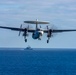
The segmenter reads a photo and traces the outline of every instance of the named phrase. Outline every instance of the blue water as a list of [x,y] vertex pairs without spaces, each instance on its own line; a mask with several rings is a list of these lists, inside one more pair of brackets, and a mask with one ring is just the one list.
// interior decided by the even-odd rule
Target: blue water
[[76,75],[76,51],[71,49],[72,50],[63,49],[57,50],[59,49],[53,49],[49,50],[51,49],[47,50],[49,49],[43,50],[39,50],[41,49],[37,50],[33,49],[35,50],[17,50],[19,49],[15,50],[16,49],[12,50],[4,49],[5,50],[1,49],[0,50],[0,75]]

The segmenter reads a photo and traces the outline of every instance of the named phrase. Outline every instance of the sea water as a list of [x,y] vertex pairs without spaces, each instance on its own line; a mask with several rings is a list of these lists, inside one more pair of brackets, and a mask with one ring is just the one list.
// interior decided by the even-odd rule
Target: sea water
[[69,50],[65,49],[36,49],[32,50],[20,49],[12,49],[6,48],[2,49],[1,47],[0,52],[0,75],[76,75],[76,49],[72,50],[74,49],[67,49]]

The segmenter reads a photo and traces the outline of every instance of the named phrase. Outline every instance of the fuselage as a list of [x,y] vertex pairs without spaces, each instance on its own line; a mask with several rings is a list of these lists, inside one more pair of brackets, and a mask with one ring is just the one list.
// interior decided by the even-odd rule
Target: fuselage
[[43,31],[39,30],[37,30],[33,32],[32,37],[34,39],[38,39],[43,35]]

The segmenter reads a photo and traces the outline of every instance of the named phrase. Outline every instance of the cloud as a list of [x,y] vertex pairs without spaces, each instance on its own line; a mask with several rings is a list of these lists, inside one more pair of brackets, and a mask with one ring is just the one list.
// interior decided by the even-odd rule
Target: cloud
[[[16,27],[20,26],[21,22],[22,24],[24,20],[33,20],[37,19],[42,20],[46,20],[51,22],[60,27],[61,25],[63,28],[63,25],[65,29],[67,24],[68,26],[69,24],[69,27],[74,24],[75,26],[76,22],[76,0],[1,0],[0,3],[0,24],[6,26],[11,26],[15,27],[18,26]],[[18,38],[15,39],[13,38],[15,40],[16,42],[16,40],[20,42],[21,41],[16,39]],[[12,36],[8,34],[7,34],[7,36]],[[8,47],[10,45],[9,43]],[[4,42],[6,41],[5,39]],[[1,37],[3,36],[0,37],[2,39]]]
[[[74,5],[75,5],[75,0],[71,1],[73,0],[63,0],[65,1],[61,0],[49,0],[51,1],[47,0],[41,1],[35,0],[29,1],[31,0],[25,1],[27,0],[12,0],[14,1],[10,0],[2,0],[1,2],[0,0],[0,5],[2,3],[1,7],[0,8],[1,9],[0,12],[1,19],[4,18],[2,19],[6,19],[8,15],[8,19],[7,20],[11,19],[14,20],[20,20],[18,21],[25,19],[34,19],[32,18],[36,19],[34,18],[49,19],[47,20],[55,18],[61,18],[62,19],[61,17],[66,18],[69,16],[70,18],[75,16],[74,13],[75,15],[75,11],[76,9]],[[69,4],[71,3],[73,3],[70,7]]]
[[[65,1],[61,0],[49,0],[51,1],[47,0],[42,1],[44,0],[40,1],[36,0],[29,1],[31,0],[25,1],[27,0],[12,0],[14,1],[10,0],[3,0],[1,1],[0,2],[1,5],[0,6],[1,11],[0,9],[0,15],[1,19],[5,21],[5,19],[7,22],[11,21],[11,23],[13,19],[15,21],[13,22],[20,20],[18,21],[22,20],[21,21],[25,19],[25,20],[28,19],[33,19],[33,20],[37,18],[46,20],[47,18],[47,20],[52,19],[59,18],[63,20],[63,19],[72,18],[70,17],[74,18],[76,14],[75,15],[76,10],[75,6],[76,7],[75,3],[76,5],[75,1],[76,2],[75,0],[63,0]],[[7,16],[9,18],[7,19]],[[8,21],[7,20],[8,20],[10,20]]]

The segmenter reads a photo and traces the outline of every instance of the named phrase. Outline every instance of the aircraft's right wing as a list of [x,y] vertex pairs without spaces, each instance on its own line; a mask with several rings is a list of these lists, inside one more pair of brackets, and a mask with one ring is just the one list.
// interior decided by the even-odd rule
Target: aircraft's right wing
[[20,28],[11,27],[1,26],[0,27],[0,28],[5,29],[7,29],[17,31],[24,31],[24,29]]

